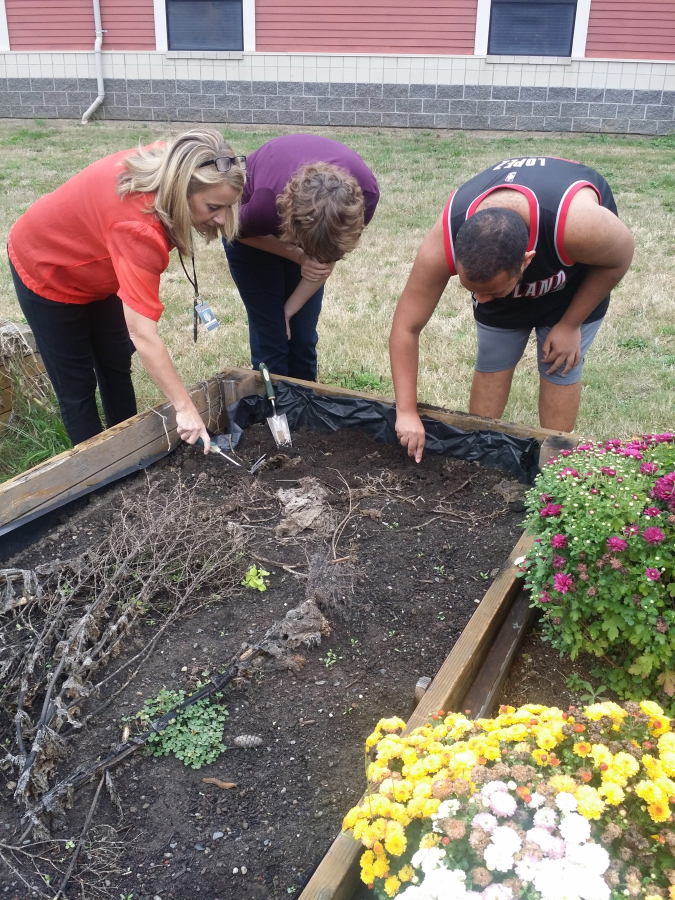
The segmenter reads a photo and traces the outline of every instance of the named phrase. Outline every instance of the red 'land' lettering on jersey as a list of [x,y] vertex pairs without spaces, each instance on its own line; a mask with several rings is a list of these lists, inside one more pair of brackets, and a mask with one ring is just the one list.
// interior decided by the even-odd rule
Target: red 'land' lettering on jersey
[[563,288],[567,281],[566,273],[562,269],[556,275],[543,280],[532,282],[520,282],[514,289],[511,295],[515,298],[531,297],[536,298],[548,293],[557,291]]
[[554,240],[556,252],[562,264],[569,267],[575,263],[564,250],[564,233],[567,216],[571,202],[575,195],[582,189],[588,187],[592,188],[597,195],[599,204],[602,205],[602,198],[600,192],[597,187],[588,181],[582,180],[574,183],[567,189],[562,198],[557,213],[554,234]]
[[443,216],[443,225],[444,245],[447,264],[450,272],[450,276],[457,275],[454,253],[454,248],[451,229],[451,219],[452,201],[457,191],[453,191],[446,205]]

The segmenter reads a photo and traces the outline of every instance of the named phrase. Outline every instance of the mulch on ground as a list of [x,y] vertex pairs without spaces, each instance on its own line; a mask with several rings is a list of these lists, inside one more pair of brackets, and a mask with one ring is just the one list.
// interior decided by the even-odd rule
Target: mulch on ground
[[[239,453],[252,463],[263,451],[272,459],[254,479],[220,459],[184,446],[146,472],[99,496],[9,563],[24,568],[75,556],[110,531],[122,496],[143,497],[148,490],[170,491],[179,481],[219,514],[222,529],[238,529],[244,541],[241,574],[253,563],[269,571],[267,591],[204,584],[192,611],[168,629],[137,676],[96,719],[67,737],[67,752],[50,784],[107,753],[121,738],[121,728],[161,687],[191,692],[310,596],[316,600],[330,625],[319,646],[298,648],[278,659],[268,656],[227,689],[223,700],[229,712],[223,739],[227,749],[217,761],[195,772],[172,757],[152,758],[139,752],[112,772],[122,811],[121,818],[106,793],[101,793],[91,832],[109,838],[109,858],[98,864],[95,847],[79,861],[65,896],[145,900],[198,897],[226,900],[260,900],[297,895],[340,829],[341,819],[365,788],[363,741],[381,716],[408,716],[417,678],[436,673],[520,535],[524,508],[505,473],[460,461],[427,456],[418,466],[399,447],[379,445],[359,431],[293,434],[293,449],[279,455],[266,426],[256,426],[245,433]],[[325,490],[325,507],[307,531],[279,537],[281,506],[277,491],[312,490]],[[50,823],[54,838],[77,841],[95,790],[92,784],[75,795],[73,809]],[[11,798],[17,773],[5,770],[1,775],[0,840],[10,844],[21,834],[19,809]],[[157,624],[147,613],[109,669],[119,666],[149,640]],[[0,872],[0,896],[35,896],[8,870]],[[37,869],[51,875],[52,890],[65,866],[47,849]],[[243,734],[262,738],[259,748],[240,749],[232,741]],[[2,712],[1,735],[11,741],[11,720]],[[201,780],[210,776],[237,786],[226,790]],[[82,716],[102,699],[83,704]]]

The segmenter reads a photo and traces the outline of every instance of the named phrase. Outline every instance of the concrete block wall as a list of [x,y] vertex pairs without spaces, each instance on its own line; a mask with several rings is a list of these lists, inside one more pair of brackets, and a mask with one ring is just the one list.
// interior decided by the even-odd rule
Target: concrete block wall
[[[271,63],[264,54],[245,54],[242,60],[168,59],[165,54],[106,54],[106,100],[99,114],[102,119],[193,122],[401,127],[655,134],[675,133],[675,63],[667,64],[581,60],[564,63],[539,60],[526,63],[463,57],[418,57],[400,58],[376,57],[340,57],[340,67],[331,56],[327,67],[316,65],[322,58],[313,56],[307,65],[275,55]],[[78,118],[97,95],[92,54],[39,54],[20,65],[9,58],[20,54],[0,54],[0,116],[38,118]]]

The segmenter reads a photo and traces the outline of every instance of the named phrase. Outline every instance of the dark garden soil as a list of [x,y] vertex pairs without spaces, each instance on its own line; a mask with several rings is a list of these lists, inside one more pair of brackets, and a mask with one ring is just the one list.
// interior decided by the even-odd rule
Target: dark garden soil
[[[566,709],[571,705],[582,706],[595,701],[587,688],[583,687],[579,690],[572,690],[567,683],[568,678],[576,676],[585,681],[596,691],[601,687],[601,680],[592,673],[598,666],[598,661],[585,654],[573,661],[566,656],[562,657],[546,642],[542,640],[540,627],[536,624],[525,638],[520,650],[513,663],[499,699],[499,704],[511,705],[517,707],[531,703]],[[601,692],[599,699],[621,702],[613,692],[606,690]]]
[[[304,648],[285,661],[268,658],[227,689],[223,700],[230,712],[223,736],[227,749],[216,762],[195,772],[173,757],[151,758],[140,752],[112,772],[124,815],[120,819],[106,792],[101,794],[92,827],[113,826],[124,848],[108,867],[106,890],[114,900],[188,900],[195,897],[246,900],[297,896],[339,830],[342,817],[364,788],[363,741],[381,716],[408,716],[417,678],[436,673],[522,532],[522,492],[504,473],[460,461],[426,457],[420,466],[409,460],[399,447],[378,445],[361,432],[343,431],[330,436],[294,433],[293,448],[250,478],[216,456],[205,458],[187,446],[76,512],[34,545],[6,564],[29,568],[58,557],[68,559],[107,534],[121,493],[169,490],[179,480],[222,513],[222,526],[237,522],[250,537],[242,559],[242,573],[255,561],[270,573],[265,593],[241,586],[219,593],[217,585],[205,585],[198,608],[167,632],[132,684],[95,721],[68,736],[68,753],[50,784],[107,753],[121,738],[121,726],[163,687],[191,692],[205,673],[223,670],[234,656],[315,591],[331,628],[318,647]],[[277,490],[298,488],[305,477],[315,478],[326,490],[333,517],[331,525],[280,540],[274,533],[281,516]],[[51,822],[53,837],[77,841],[94,792],[93,784],[79,791],[65,819]],[[545,648],[527,672],[527,688],[511,682],[504,695],[537,701],[544,674],[560,664]],[[16,841],[21,832],[7,773],[0,773],[0,840]],[[252,462],[263,452],[274,458],[276,452],[267,427],[253,427],[245,434],[239,453]],[[146,618],[111,667],[119,665],[152,637],[154,622]],[[8,870],[0,871],[0,897],[34,896]],[[67,898],[102,896],[79,883],[87,854],[83,854],[66,893]],[[326,591],[306,576],[311,558],[332,559],[335,538],[337,562],[317,567]],[[256,749],[238,749],[232,742],[239,735],[258,735],[263,743]],[[201,780],[211,776],[237,785],[225,790]],[[40,871],[51,872],[48,852]]]

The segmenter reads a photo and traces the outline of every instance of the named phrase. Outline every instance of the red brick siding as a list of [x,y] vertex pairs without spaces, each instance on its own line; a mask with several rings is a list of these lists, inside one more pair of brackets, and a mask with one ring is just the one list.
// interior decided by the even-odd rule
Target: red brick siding
[[592,0],[586,49],[586,57],[601,58],[658,59],[675,59],[675,4],[670,0]]
[[[95,37],[93,7],[91,0],[5,0],[11,50],[49,50],[60,51],[93,49]],[[154,50],[156,46],[155,38],[153,4],[152,0],[101,0],[102,25],[105,31],[103,45],[104,50]]]
[[256,0],[256,49],[260,51],[333,52],[337,53],[448,54],[473,55],[474,48],[477,0],[342,0],[338,3],[331,0]]

